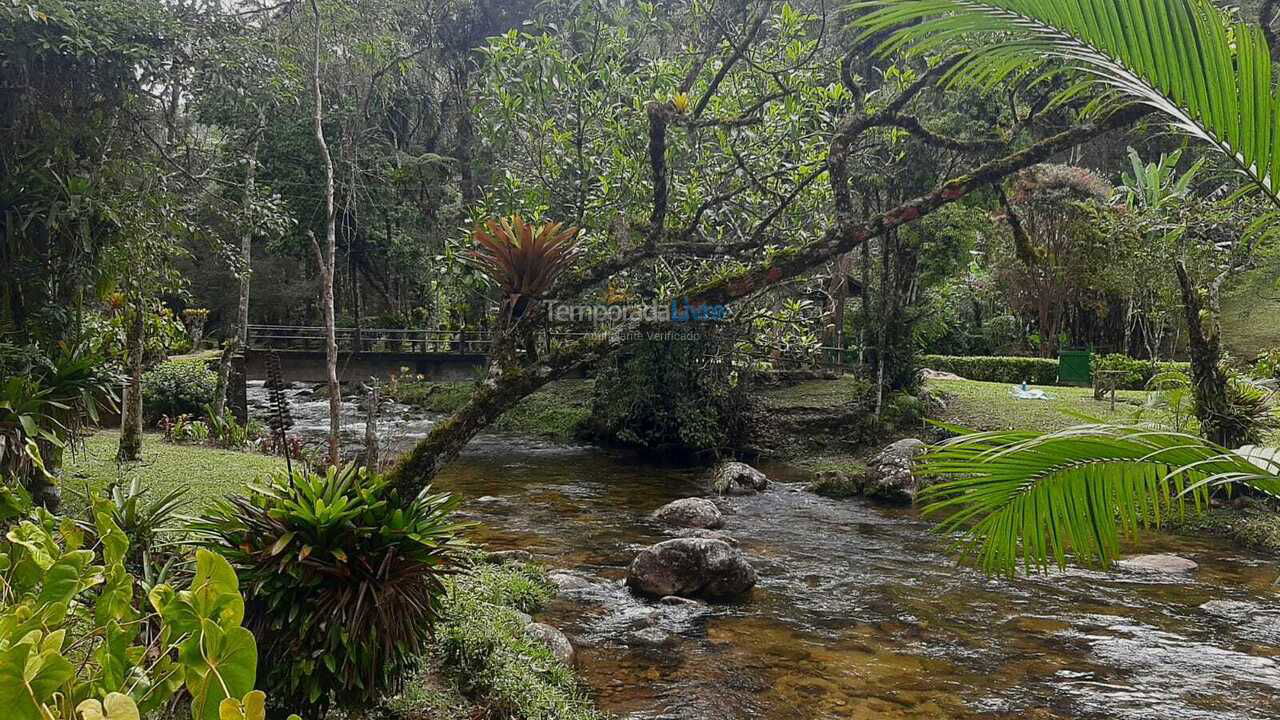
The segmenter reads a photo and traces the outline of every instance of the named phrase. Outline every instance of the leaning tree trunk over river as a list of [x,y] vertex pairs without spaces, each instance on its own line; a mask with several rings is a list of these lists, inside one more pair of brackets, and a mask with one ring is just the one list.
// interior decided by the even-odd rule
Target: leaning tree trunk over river
[[330,426],[327,461],[329,465],[335,466],[340,462],[339,445],[341,394],[337,374],[337,353],[334,296],[334,280],[336,272],[335,175],[333,162],[323,130],[323,100],[320,81],[321,30],[321,15],[316,0],[310,0],[315,20],[314,54],[312,71],[313,109],[313,129],[325,173],[326,240],[323,249],[312,235],[311,239],[321,274],[323,312],[326,335],[326,365],[329,402]]
[[[969,174],[956,177],[932,191],[868,220],[859,221],[839,212],[835,223],[818,241],[777,253],[763,262],[716,279],[685,294],[690,304],[727,304],[756,294],[804,273],[893,230],[1063,151],[1109,130],[1128,126],[1151,111],[1133,106],[1102,119],[1051,136],[1028,147],[982,165]],[[494,363],[487,377],[476,387],[466,404],[431,430],[390,472],[390,481],[402,498],[415,496],[429,484],[437,472],[477,434],[522,399],[552,381],[598,362],[621,347],[625,338],[635,327],[624,326],[606,334],[595,334],[546,355],[526,367],[511,353],[512,362]],[[665,247],[649,244],[609,261],[575,281],[563,284],[558,294],[582,289],[583,282],[602,281],[618,270],[655,255]],[[892,107],[863,121],[843,125],[841,133],[860,133],[871,127],[893,125],[899,108]]]

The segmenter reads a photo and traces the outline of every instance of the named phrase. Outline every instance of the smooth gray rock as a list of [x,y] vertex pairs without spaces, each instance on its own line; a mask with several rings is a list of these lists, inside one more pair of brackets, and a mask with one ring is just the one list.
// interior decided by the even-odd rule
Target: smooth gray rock
[[698,538],[678,538],[659,543],[641,551],[628,568],[626,583],[634,592],[651,597],[677,596],[689,598],[699,597],[711,600],[724,600],[733,598],[750,590],[757,581],[756,572],[739,551],[722,541]]
[[930,484],[928,480],[916,476],[913,470],[914,459],[926,451],[927,446],[923,441],[913,438],[905,438],[887,446],[868,463],[868,470],[862,482],[861,492],[865,497],[900,503],[912,503],[919,492]]
[[560,592],[569,592],[589,589],[593,584],[588,580],[579,576],[563,572],[553,572],[548,574],[548,580],[554,584]]
[[555,657],[567,665],[573,666],[576,658],[574,647],[565,634],[553,626],[543,623],[529,623],[524,629],[526,634],[530,637],[541,642],[547,646]]
[[1198,568],[1198,564],[1191,560],[1180,556],[1169,554],[1148,554],[1129,557],[1119,561],[1117,565],[1123,569],[1135,572],[1172,574],[1192,572]]
[[532,554],[527,551],[521,550],[503,550],[488,553],[485,557],[485,561],[494,564],[505,564],[515,562],[532,562],[533,558]]
[[659,522],[675,527],[688,528],[715,529],[723,526],[724,521],[720,511],[711,501],[701,498],[686,498],[669,503],[653,513],[653,518]]
[[760,471],[744,463],[731,461],[719,464],[711,472],[711,483],[714,491],[722,495],[749,495],[758,493],[767,489],[769,484],[768,478]]

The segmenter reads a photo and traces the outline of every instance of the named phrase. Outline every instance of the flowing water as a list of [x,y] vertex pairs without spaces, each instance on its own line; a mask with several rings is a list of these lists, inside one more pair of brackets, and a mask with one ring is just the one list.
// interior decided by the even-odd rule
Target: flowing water
[[[563,629],[578,646],[580,671],[603,709],[623,718],[813,720],[832,718],[1037,718],[1210,720],[1280,718],[1280,590],[1276,563],[1216,541],[1150,535],[1132,548],[1133,552],[1172,552],[1197,561],[1199,569],[1186,576],[1076,570],[1028,579],[992,579],[955,564],[928,524],[913,511],[817,497],[798,488],[803,476],[784,466],[760,466],[776,482],[761,496],[716,500],[727,518],[724,532],[735,537],[761,578],[749,598],[727,605],[669,606],[633,598],[621,584],[635,551],[667,537],[648,514],[672,499],[707,494],[700,472],[644,464],[631,455],[490,434],[477,439],[437,483],[466,497],[465,513],[480,524],[475,536],[493,549],[527,549],[568,587],[540,618]],[[433,421],[394,407],[384,427],[402,446],[425,433]],[[326,403],[299,402],[294,407],[302,433],[324,433]],[[351,438],[364,434],[351,406]]]

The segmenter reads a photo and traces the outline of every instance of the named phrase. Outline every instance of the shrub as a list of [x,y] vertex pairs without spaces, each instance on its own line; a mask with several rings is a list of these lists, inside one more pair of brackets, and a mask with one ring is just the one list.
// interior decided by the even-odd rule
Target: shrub
[[199,415],[205,405],[213,402],[217,384],[217,375],[202,360],[190,358],[163,362],[153,369],[143,374],[142,381],[143,405],[148,417],[157,418],[163,415],[174,417],[181,415]]
[[556,659],[545,645],[525,634],[525,619],[518,614],[536,612],[552,595],[550,586],[537,568],[519,563],[500,565],[481,564],[448,581],[449,589],[443,608],[443,619],[437,631],[437,651],[441,663],[468,694],[479,696],[496,716],[518,720],[599,720],[601,716],[595,711],[571,668]]
[[1250,375],[1257,380],[1280,378],[1280,348],[1273,348],[1262,353],[1256,358],[1250,371]]
[[159,584],[147,595],[160,625],[158,634],[143,636],[141,620],[153,614],[139,610],[134,578],[125,568],[129,542],[114,520],[110,503],[95,499],[89,529],[97,539],[86,543],[86,531],[68,518],[59,519],[40,508],[16,525],[0,543],[0,687],[15,689],[4,694],[5,717],[15,720],[46,720],[50,718],[136,717],[159,712],[185,684],[194,720],[216,720],[235,717],[262,720],[263,693],[254,690],[258,662],[254,636],[241,625],[243,602],[234,571],[221,556],[198,550],[195,575],[187,591]]
[[714,347],[722,341],[719,337],[700,336],[696,339],[646,339],[633,344],[599,372],[595,383],[591,422],[597,435],[608,442],[679,453],[711,451],[736,447],[743,443],[747,431],[749,410],[749,379],[717,355]]
[[1128,390],[1146,390],[1153,378],[1164,373],[1175,372],[1187,373],[1190,369],[1189,363],[1167,362],[1158,362],[1153,365],[1149,360],[1136,359],[1123,354],[1110,354],[1101,356],[1096,356],[1092,359],[1091,370],[1094,374],[1100,371],[1116,371],[1124,374],[1118,376],[1117,389]]
[[221,501],[191,527],[201,543],[223,554],[235,566],[251,592],[245,622],[261,640],[267,686],[274,695],[318,718],[334,703],[350,710],[370,706],[378,699],[399,689],[404,673],[425,649],[444,594],[444,576],[452,570],[465,545],[457,538],[462,526],[449,519],[458,502],[448,494],[422,494],[406,505],[391,498],[385,478],[351,466],[321,475],[299,470],[277,475],[248,495]]
[[950,372],[970,380],[1016,384],[1024,382],[1036,385],[1052,385],[1057,383],[1058,362],[1054,359],[1027,357],[993,357],[975,356],[969,357],[953,356],[925,355],[918,358],[918,366],[944,372]]

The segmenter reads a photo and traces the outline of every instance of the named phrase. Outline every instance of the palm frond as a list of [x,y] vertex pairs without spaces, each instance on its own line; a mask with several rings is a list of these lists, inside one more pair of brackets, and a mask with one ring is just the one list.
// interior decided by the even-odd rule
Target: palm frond
[[[992,85],[1027,72],[1028,65],[1044,57],[1059,59],[1082,74],[1085,84],[1105,89],[1094,109],[1110,107],[1119,99],[1137,100],[1164,114],[1175,128],[1209,143],[1228,158],[1279,207],[1276,183],[1280,181],[1280,97],[1273,86],[1271,54],[1260,26],[1233,21],[1210,0],[856,0],[851,8],[868,12],[856,21],[867,35],[889,33],[879,52],[888,53],[909,49],[926,52],[969,47],[949,78]],[[1067,92],[1079,95],[1079,85]]]
[[989,572],[1014,573],[1019,566],[1028,571],[1066,566],[1069,554],[1085,564],[1108,565],[1118,556],[1120,538],[1141,528],[1158,526],[1170,516],[1205,507],[1211,487],[1235,483],[1280,497],[1280,465],[1275,454],[1254,448],[1239,452],[1215,446],[1194,435],[1136,427],[1087,424],[1053,433],[991,432],[961,436],[932,448],[919,465],[919,474],[942,479],[920,495],[927,513],[946,513],[939,529],[959,533],[959,549]]

